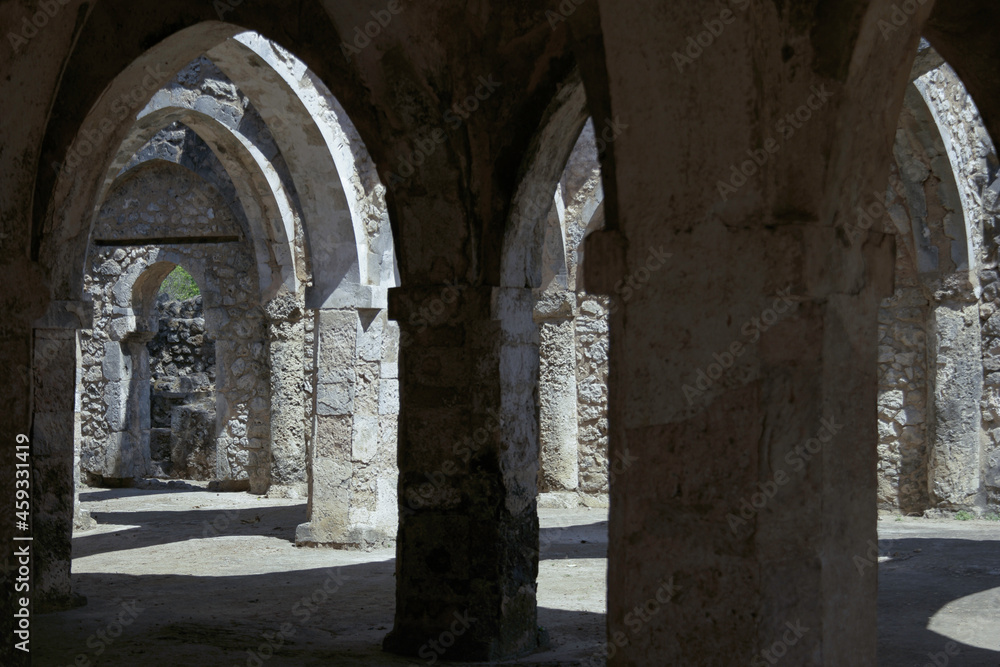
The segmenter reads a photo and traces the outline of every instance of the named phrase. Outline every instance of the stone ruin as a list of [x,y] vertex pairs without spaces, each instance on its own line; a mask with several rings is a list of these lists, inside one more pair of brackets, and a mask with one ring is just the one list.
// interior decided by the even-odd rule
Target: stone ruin
[[216,366],[214,342],[207,337],[203,308],[203,298],[199,296],[182,301],[174,300],[162,293],[157,299],[159,318],[158,332],[148,344],[151,369],[151,428],[150,433],[151,475],[155,477],[197,480],[211,480],[215,478],[216,460],[215,426],[216,422],[215,396]]
[[[483,40],[454,29],[454,14],[413,3],[364,52],[348,59],[335,47],[369,8],[351,3],[302,3],[295,14],[267,4],[241,7],[235,23],[287,38],[312,66],[256,33],[213,19],[208,5],[181,2],[170,12],[127,12],[113,2],[62,13],[0,63],[0,85],[11,108],[1,136],[5,309],[1,354],[17,372],[4,390],[15,433],[31,433],[37,591],[43,606],[71,604],[71,534],[79,476],[110,486],[157,472],[164,443],[152,447],[153,375],[148,345],[159,333],[156,287],[177,264],[187,267],[203,287],[203,316],[216,356],[213,481],[254,492],[308,498],[308,521],[297,528],[297,544],[363,547],[398,542],[396,621],[386,649],[413,655],[460,610],[484,619],[482,634],[460,639],[462,654],[481,659],[518,656],[536,647],[537,504],[609,501],[608,633],[669,574],[683,581],[685,604],[668,606],[615,657],[622,664],[734,663],[768,646],[790,615],[823,629],[789,650],[789,663],[874,664],[876,581],[853,576],[852,557],[876,536],[876,507],[891,512],[987,512],[1000,506],[1000,315],[997,311],[997,106],[992,9],[984,3],[914,3],[906,14],[892,3],[765,3],[693,58],[678,54],[705,29],[705,13],[692,3],[650,8],[603,0],[554,11],[542,3],[472,4],[461,11]],[[823,419],[837,419],[844,432],[739,535],[726,528],[726,518],[813,435]],[[687,401],[682,386],[741,336],[740,327],[789,288],[791,312],[695,401]],[[672,256],[657,278],[629,285],[661,247]],[[456,99],[471,99],[483,110],[438,128]],[[590,115],[595,148],[589,161],[570,157]],[[38,14],[36,4],[14,0],[5,9],[13,21]],[[487,102],[474,95],[486,75],[504,79]],[[455,462],[455,447],[471,439],[478,455]],[[920,40],[923,33],[953,62],[954,71]]]

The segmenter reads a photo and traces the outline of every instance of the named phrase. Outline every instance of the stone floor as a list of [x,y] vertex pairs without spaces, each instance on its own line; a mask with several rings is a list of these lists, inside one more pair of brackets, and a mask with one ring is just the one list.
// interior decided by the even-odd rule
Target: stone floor
[[[394,552],[388,549],[365,553],[320,549],[298,549],[291,544],[296,525],[306,520],[303,501],[206,492],[201,486],[154,483],[151,489],[86,490],[80,496],[100,526],[74,536],[74,585],[90,602],[76,610],[36,616],[33,665],[172,665],[197,666],[424,665],[432,660],[410,660],[381,653],[378,646],[392,624]],[[1000,658],[1000,522],[891,519],[880,521],[880,666],[960,665],[997,667]],[[542,553],[539,582],[539,624],[548,631],[551,647],[515,664],[538,665],[598,665],[604,625],[607,510],[595,509],[541,509]]]

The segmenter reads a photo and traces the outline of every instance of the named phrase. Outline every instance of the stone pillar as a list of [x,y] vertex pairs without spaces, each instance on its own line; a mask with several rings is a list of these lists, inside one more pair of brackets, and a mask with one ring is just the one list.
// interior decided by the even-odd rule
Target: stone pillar
[[576,294],[571,292],[541,293],[535,305],[534,318],[539,330],[539,417],[540,463],[539,490],[543,493],[576,492],[579,486],[578,407],[575,310]]
[[933,504],[944,509],[970,509],[985,504],[984,490],[981,484],[982,438],[981,404],[984,378],[981,345],[982,338],[978,302],[972,295],[970,287],[968,299],[946,298],[939,300],[931,312],[930,358],[935,360],[931,380],[933,389],[930,460],[928,473],[929,489]]
[[515,288],[425,286],[390,290],[390,316],[399,323],[401,331],[399,466],[400,521],[397,548],[395,625],[383,644],[387,651],[424,658],[444,633],[451,633],[454,644],[434,654],[442,660],[489,660],[509,658],[531,651],[537,646],[536,592],[538,533],[536,498],[538,455],[538,412],[535,400],[538,378],[538,342],[531,290]]
[[308,453],[309,522],[297,527],[296,543],[301,546],[326,545],[355,548],[370,548],[391,544],[396,528],[394,401],[390,397],[396,380],[381,377],[389,349],[394,356],[395,339],[391,335],[384,308],[348,309],[321,309],[318,315],[315,336],[316,381],[312,439]]
[[148,474],[150,469],[150,454],[151,404],[150,399],[151,383],[148,344],[156,334],[151,331],[132,332],[121,341],[128,360],[127,366],[131,371],[128,376],[122,378],[121,386],[126,387],[126,416],[119,454],[117,478],[140,479]]
[[47,315],[35,323],[33,360],[34,400],[33,428],[31,433],[32,495],[31,533],[34,538],[34,603],[36,612],[64,609],[84,603],[85,599],[71,592],[71,538],[79,497],[74,482],[77,478],[75,437],[78,433],[77,369],[81,358],[78,341],[78,330],[90,325],[90,305],[77,302],[53,302]]
[[997,309],[1000,302],[1000,277],[995,269],[980,271],[980,282],[984,286],[979,308],[982,338],[984,378],[983,423],[984,434],[983,471],[987,507],[995,511],[1000,510],[1000,314]]
[[273,497],[303,498],[308,494],[306,469],[305,404],[306,399],[304,355],[305,327],[302,316],[302,305],[293,297],[273,299],[266,307],[269,325],[270,391],[271,412],[270,416],[271,484],[268,494]]
[[[248,491],[258,495],[267,493],[271,478],[271,454],[269,444],[271,439],[268,359],[265,336],[266,326],[254,317],[253,321],[229,323],[230,331],[224,331],[216,341],[216,479],[211,487],[226,491]],[[233,331],[245,334],[248,330],[255,332],[260,325],[260,340],[248,345],[248,335],[232,335]],[[248,310],[243,317],[253,312]]]
[[575,369],[578,389],[579,465],[579,491],[581,500],[589,506],[607,506],[607,498],[609,479],[615,468],[624,465],[623,461],[608,462],[608,354],[609,348],[608,311],[610,307],[609,297],[578,292],[577,297],[577,316],[575,320],[576,338],[576,360]]
[[[839,243],[835,229],[808,225],[786,225],[776,229],[724,230],[698,237],[649,224],[627,240],[620,231],[597,231],[586,240],[586,291],[611,293],[618,281],[655,268],[654,251],[662,244],[674,254],[653,283],[612,309],[610,371],[610,459],[618,464],[611,481],[608,638],[627,637],[607,664],[751,664],[784,636],[795,637],[784,658],[788,665],[874,665],[876,569],[857,569],[876,536],[876,316],[880,298],[891,291],[892,239],[871,232],[863,253]],[[816,266],[845,266],[853,254],[855,267],[871,267],[869,275],[815,271]],[[725,278],[707,280],[703,260],[713,252]],[[801,261],[793,266],[770,261],[778,251]],[[788,636],[789,623],[800,632]]]

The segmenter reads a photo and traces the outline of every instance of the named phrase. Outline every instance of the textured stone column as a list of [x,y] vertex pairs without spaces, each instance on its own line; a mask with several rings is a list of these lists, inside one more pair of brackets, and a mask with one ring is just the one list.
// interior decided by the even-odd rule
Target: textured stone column
[[[538,376],[537,329],[532,320],[533,297],[528,289],[442,286],[391,289],[390,316],[400,323],[401,335],[399,465],[400,522],[397,551],[395,627],[383,643],[387,651],[426,658],[429,650],[442,660],[489,660],[512,657],[531,650],[537,645],[535,594],[538,536],[536,497],[538,454],[538,414],[535,399]],[[448,632],[455,642],[446,648],[436,641]]]
[[578,396],[576,373],[576,360],[575,292],[540,294],[534,310],[534,319],[539,328],[539,391],[540,489],[542,493],[575,492],[579,487]]
[[35,323],[33,362],[34,392],[34,421],[31,435],[32,491],[32,510],[31,533],[34,538],[34,601],[36,611],[56,610],[82,604],[85,600],[71,591],[71,541],[75,510],[79,503],[78,491],[75,487],[75,436],[78,432],[77,371],[80,361],[78,330],[90,324],[84,321],[91,311],[79,302],[54,302],[47,315]]
[[930,458],[928,474],[931,498],[936,506],[948,509],[970,509],[986,502],[981,482],[982,462],[981,407],[984,380],[979,306],[969,289],[967,300],[949,298],[941,300],[932,309],[930,343],[933,347],[928,356],[936,361],[932,375],[933,397]]
[[127,366],[132,370],[127,378],[122,378],[122,385],[127,387],[125,427],[120,446],[117,477],[135,479],[139,479],[149,474],[150,464],[150,452],[151,406],[150,399],[151,383],[148,344],[155,335],[155,331],[132,332],[122,340],[122,345],[130,361]]
[[316,380],[312,439],[308,454],[309,521],[296,529],[296,543],[300,545],[327,545],[343,547],[374,547],[390,544],[396,531],[395,458],[394,419],[388,419],[394,411],[394,402],[388,397],[396,380],[381,377],[388,349],[394,356],[393,337],[388,333],[386,313],[381,309],[326,309],[319,311],[315,336]]
[[305,381],[304,352],[305,331],[301,305],[294,297],[275,298],[266,308],[269,320],[270,396],[270,416],[271,484],[268,494],[274,497],[302,498],[307,495],[305,416],[306,393],[303,389]]
[[[851,656],[874,656],[876,572],[858,572],[856,555],[863,557],[875,536],[876,314],[880,298],[890,291],[893,240],[873,233],[857,266],[874,267],[866,282],[844,272],[821,282],[808,267],[827,261],[840,267],[853,251],[838,243],[835,229],[789,225],[776,230],[722,231],[717,235],[672,235],[669,247],[680,267],[668,266],[654,287],[639,291],[611,315],[610,457],[624,463],[612,475],[609,562],[609,641],[620,631],[628,639],[608,664],[750,664],[794,626],[805,629],[787,649],[786,662],[797,665],[874,664]],[[661,228],[652,227],[626,242],[620,232],[596,232],[587,240],[586,290],[611,292],[615,284],[647,264],[649,249],[659,247]],[[718,259],[727,272],[724,291],[693,269],[696,263],[723,247],[734,254]],[[794,266],[767,263],[773,252],[803,258]]]

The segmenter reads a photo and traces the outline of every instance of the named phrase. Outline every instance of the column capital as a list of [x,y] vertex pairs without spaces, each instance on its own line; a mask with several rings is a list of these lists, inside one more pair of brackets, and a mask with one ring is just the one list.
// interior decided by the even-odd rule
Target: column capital
[[536,323],[548,321],[566,321],[575,317],[577,313],[577,296],[575,292],[568,290],[534,290],[535,303],[533,311],[533,318]]

